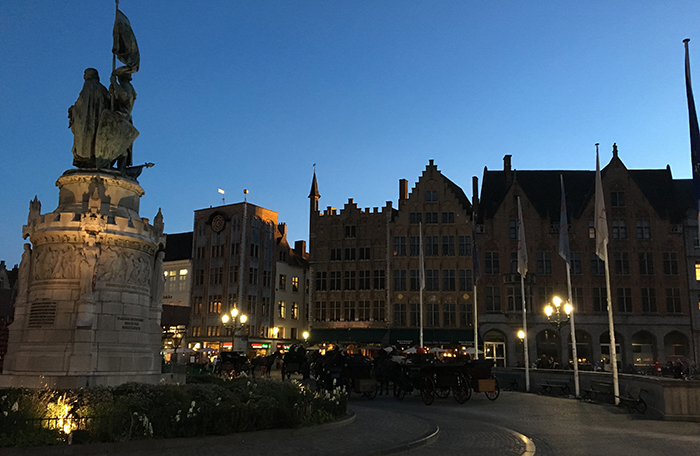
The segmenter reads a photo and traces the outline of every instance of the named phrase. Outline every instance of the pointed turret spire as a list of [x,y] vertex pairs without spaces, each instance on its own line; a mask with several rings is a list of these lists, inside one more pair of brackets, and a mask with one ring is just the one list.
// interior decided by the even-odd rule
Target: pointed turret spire
[[[318,202],[320,198],[320,194],[319,194],[317,181],[315,169],[314,170],[312,184],[309,196],[310,202],[310,209],[313,213],[318,212]],[[315,168],[315,163],[314,166]]]

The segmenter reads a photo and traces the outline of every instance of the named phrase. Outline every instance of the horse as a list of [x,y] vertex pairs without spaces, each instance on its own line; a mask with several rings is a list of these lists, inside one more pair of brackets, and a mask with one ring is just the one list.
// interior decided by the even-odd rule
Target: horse
[[264,377],[270,378],[270,373],[272,366],[277,358],[281,357],[281,353],[279,351],[275,351],[275,352],[269,355],[265,356],[257,356],[251,360],[251,373],[254,378],[255,376],[255,369],[259,366],[261,370],[261,375]]
[[306,349],[300,344],[295,344],[290,347],[288,352],[283,355],[283,360],[281,372],[283,381],[285,378],[290,379],[292,373],[302,373],[304,381],[309,378],[309,364],[306,357]]

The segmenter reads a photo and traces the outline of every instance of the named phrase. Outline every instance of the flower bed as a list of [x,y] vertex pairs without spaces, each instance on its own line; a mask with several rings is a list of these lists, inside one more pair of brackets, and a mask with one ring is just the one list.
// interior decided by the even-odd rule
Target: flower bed
[[186,385],[154,385],[129,383],[116,387],[97,387],[66,391],[12,389],[0,390],[0,447],[46,445],[58,445],[70,443],[123,441],[139,439],[185,437],[208,435],[223,435],[238,432],[277,428],[291,428],[330,421],[346,414],[347,394],[338,390],[331,393],[312,391],[296,382],[282,382],[265,379],[253,379],[241,378],[224,382],[206,377],[196,378]]

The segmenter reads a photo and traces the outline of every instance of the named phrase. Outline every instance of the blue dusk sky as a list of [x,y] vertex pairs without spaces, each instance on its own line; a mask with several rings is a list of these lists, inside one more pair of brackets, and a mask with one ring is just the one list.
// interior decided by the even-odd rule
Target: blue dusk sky
[[[350,197],[361,207],[380,207],[398,198],[398,179],[405,178],[413,186],[430,159],[471,198],[471,176],[482,177],[484,168],[502,169],[504,155],[511,154],[515,169],[595,169],[595,142],[601,143],[601,164],[608,163],[614,141],[628,169],[671,167],[675,178],[691,177],[682,39],[690,38],[691,63],[700,95],[700,1],[340,1],[122,0],[119,7],[130,20],[140,47],[141,65],[132,82],[138,95],[132,115],[140,134],[134,145],[134,163],[155,162],[138,180],[144,189],[140,214],[151,219],[162,208],[167,233],[192,231],[194,210],[222,204],[218,188],[225,189],[226,204],[243,201],[243,189],[249,189],[248,202],[279,212],[279,221],[288,223],[288,240],[308,239],[308,198],[315,163],[321,197],[320,207],[342,207]],[[55,209],[59,198],[55,180],[72,166],[72,134],[68,128],[67,109],[75,102],[82,86],[85,67],[97,68],[105,85],[110,81],[114,1],[3,0],[0,4],[0,186],[0,256],[10,267],[19,262],[30,200],[38,196],[44,214]]]

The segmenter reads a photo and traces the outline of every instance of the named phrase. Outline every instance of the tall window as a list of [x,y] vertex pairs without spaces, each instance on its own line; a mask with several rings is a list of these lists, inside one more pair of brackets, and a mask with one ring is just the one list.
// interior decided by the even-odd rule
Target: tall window
[[330,255],[331,253],[330,260],[333,261],[341,261],[342,259],[342,249],[338,248],[331,248]]
[[682,313],[681,305],[680,290],[679,288],[666,288],[666,297],[667,313]]
[[354,248],[345,248],[344,250],[345,256],[344,254],[344,259],[347,261],[354,261],[356,258],[356,249]]
[[652,252],[639,252],[638,256],[639,260],[639,271],[640,275],[654,275],[653,261],[653,257]]
[[456,285],[455,270],[451,269],[451,270],[442,270],[443,280],[443,291],[455,291]]
[[611,207],[624,207],[625,205],[625,193],[623,192],[611,192]]
[[299,290],[299,277],[295,276],[293,276],[292,279],[292,292],[298,292]]
[[605,287],[595,287],[592,289],[593,299],[593,312],[607,312],[607,292]]
[[456,305],[453,303],[447,303],[443,305],[443,327],[456,327]]
[[394,291],[406,291],[406,270],[394,270]]
[[256,268],[249,268],[249,284],[253,285],[257,285],[258,283],[258,269]]
[[413,291],[419,291],[420,289],[420,271],[416,269],[412,269],[414,270],[410,270],[410,290]]
[[286,284],[287,278],[285,274],[279,274],[279,278],[278,285],[279,290],[286,290]]
[[650,239],[650,221],[647,219],[641,219],[636,221],[636,235],[637,239]]
[[572,287],[572,299],[574,308],[576,312],[583,312],[584,308],[583,287]]
[[406,303],[394,303],[394,325],[399,327],[406,326]]
[[629,267],[629,254],[626,252],[614,252],[614,260],[615,274],[622,275],[629,275],[630,272]]
[[425,236],[425,256],[435,256],[439,255],[438,246],[438,236]]
[[539,274],[552,275],[551,253],[549,252],[537,252],[537,273]]
[[641,288],[641,294],[642,312],[647,314],[650,313],[657,313],[656,288]]
[[371,314],[371,310],[370,301],[364,300],[362,301],[358,301],[357,310],[357,317],[358,321],[370,321]]
[[361,290],[369,290],[370,288],[370,271],[368,270],[362,270],[358,272],[358,289]]
[[581,252],[575,251],[570,252],[571,270],[571,274],[578,275],[582,274],[582,267]]
[[438,201],[437,192],[436,190],[429,190],[425,192],[425,201],[428,202],[436,202]]
[[509,223],[509,239],[514,240],[518,239],[518,229],[517,220],[510,220]]
[[460,269],[458,273],[459,277],[459,291],[467,291],[472,289],[472,270]]
[[327,310],[325,301],[317,301],[315,307],[315,320],[318,321],[325,321],[327,317]]
[[295,320],[298,320],[299,318],[299,306],[298,302],[294,302],[292,303],[291,312],[291,318]]
[[438,222],[438,213],[436,212],[426,212],[425,217],[425,223],[428,224],[437,224]]
[[347,225],[344,227],[345,231],[345,238],[355,238],[356,236],[356,226],[354,225]]
[[627,239],[627,232],[626,221],[621,219],[614,219],[612,222],[612,235],[613,239],[623,240]]
[[677,254],[674,252],[663,252],[663,269],[665,275],[678,275],[678,267]]
[[223,268],[219,267],[217,268],[211,268],[210,271],[210,285],[214,285],[221,284],[222,280],[223,270]]
[[462,328],[473,327],[473,315],[472,304],[468,303],[459,303],[459,326]]
[[622,313],[631,313],[632,309],[631,288],[617,288],[617,293],[618,311]]
[[410,239],[410,255],[413,256],[419,256],[420,252],[420,237],[418,236],[411,236]]
[[455,253],[454,236],[442,236],[442,256],[454,256]]
[[317,272],[316,273],[316,290],[319,291],[325,291],[327,288],[327,272],[323,271],[323,272],[319,271]]
[[409,316],[408,314],[409,321],[408,325],[412,327],[418,327],[420,324],[420,315],[419,308],[420,310],[419,304],[415,303],[411,303],[409,306]]
[[426,306],[426,326],[439,326],[439,304],[435,303],[428,303]]
[[441,216],[442,223],[454,223],[454,212],[443,212],[442,211]]
[[605,274],[605,262],[598,257],[595,253],[590,253],[591,271],[591,275],[601,275]]
[[329,282],[329,290],[333,291],[337,291],[341,289],[341,272],[339,271],[330,271]]
[[499,252],[485,252],[484,271],[485,274],[499,274]]
[[695,266],[695,279],[696,281],[700,281],[700,261],[696,261]]
[[374,270],[373,273],[373,288],[376,290],[384,290],[385,288],[385,271],[383,270]]
[[471,236],[458,236],[458,241],[459,247],[458,253],[460,256],[464,256],[471,255]]
[[341,316],[342,310],[340,301],[330,301],[329,304],[329,321],[339,321],[341,320]]
[[345,290],[355,290],[355,284],[356,272],[354,271],[345,271]]
[[409,215],[409,222],[412,224],[417,224],[422,222],[422,213],[418,213],[412,212]]
[[343,311],[343,317],[345,321],[355,321],[356,314],[355,309],[355,302],[353,301],[346,301],[344,302]]
[[500,297],[500,287],[485,287],[486,303],[486,311],[492,313],[501,311]]
[[382,300],[375,300],[372,304],[372,316],[371,318],[375,321],[385,321],[385,302]]
[[370,260],[371,258],[370,259],[371,248],[369,247],[363,247],[359,248],[359,260]]
[[429,291],[439,291],[439,286],[438,269],[429,269],[425,271],[426,276],[425,281],[426,279],[426,289]]
[[514,274],[518,273],[518,256],[517,251],[512,251],[514,252],[510,252],[510,274]]
[[394,255],[397,256],[405,256],[406,254],[406,236],[395,236],[394,239]]
[[281,300],[278,303],[278,317],[284,319],[285,317],[286,306],[285,301]]

